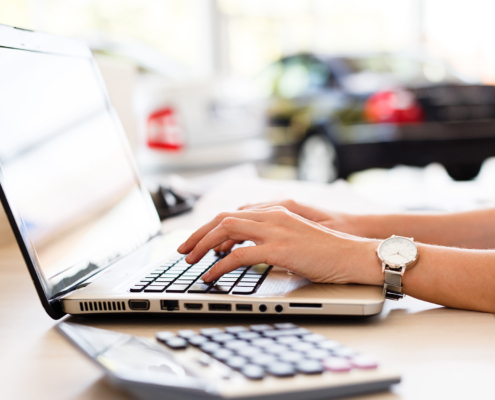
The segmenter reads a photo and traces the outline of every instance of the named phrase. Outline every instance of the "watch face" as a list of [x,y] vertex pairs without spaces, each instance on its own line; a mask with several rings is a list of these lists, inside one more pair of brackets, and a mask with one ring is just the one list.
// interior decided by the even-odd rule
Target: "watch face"
[[418,252],[416,245],[410,240],[406,238],[400,237],[393,237],[384,241],[380,246],[379,251],[379,255],[383,262],[390,265],[405,265],[415,260],[417,256]]

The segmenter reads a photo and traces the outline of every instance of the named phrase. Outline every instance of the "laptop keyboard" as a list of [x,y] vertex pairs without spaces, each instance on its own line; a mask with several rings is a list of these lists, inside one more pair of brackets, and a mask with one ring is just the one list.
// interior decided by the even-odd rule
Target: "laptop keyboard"
[[181,330],[176,334],[168,331],[156,332],[156,338],[172,350],[182,351],[190,347],[195,347],[205,353],[198,361],[207,366],[213,358],[242,373],[248,379],[260,380],[269,375],[276,377],[289,377],[297,375],[310,375],[328,373],[344,374],[356,370],[373,370],[379,367],[377,362],[371,358],[358,353],[354,350],[335,341],[290,323],[280,323],[272,325],[252,325],[248,328],[243,326],[234,326],[223,329],[217,328],[211,328],[201,329],[198,333],[192,330]]
[[178,255],[170,259],[164,264],[143,278],[129,289],[133,292],[159,293],[163,292],[170,293],[201,293],[248,295],[255,293],[267,275],[271,267],[266,265],[244,266],[237,269],[224,275],[219,279],[213,282],[205,282],[200,279],[202,275],[223,258],[212,250],[208,253],[196,264],[188,264],[185,260],[186,255]]

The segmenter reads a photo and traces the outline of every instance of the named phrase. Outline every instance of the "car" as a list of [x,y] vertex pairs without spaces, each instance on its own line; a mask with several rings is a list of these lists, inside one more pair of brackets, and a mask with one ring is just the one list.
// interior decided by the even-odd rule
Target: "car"
[[[272,149],[265,137],[266,124],[264,103],[251,79],[223,75],[197,76],[187,69],[173,62],[154,49],[140,42],[115,42],[100,38],[89,42],[93,52],[97,53],[97,59],[111,98],[124,124],[134,151],[140,170],[147,175],[175,172],[202,173],[207,169],[212,170],[248,162],[262,162],[270,158]],[[124,67],[123,62],[134,66],[134,75]]]
[[396,165],[425,166],[434,161],[443,164],[451,177],[457,180],[469,180],[477,175],[484,160],[495,155],[495,87],[481,84],[461,76],[444,63],[431,58],[399,53],[324,55],[305,53],[285,57],[273,63],[259,75],[258,81],[263,92],[270,99],[267,107],[268,119],[268,137],[274,147],[276,160],[281,163],[296,162],[299,179],[320,182],[330,182],[338,178],[347,178],[351,173],[370,168],[390,168]]

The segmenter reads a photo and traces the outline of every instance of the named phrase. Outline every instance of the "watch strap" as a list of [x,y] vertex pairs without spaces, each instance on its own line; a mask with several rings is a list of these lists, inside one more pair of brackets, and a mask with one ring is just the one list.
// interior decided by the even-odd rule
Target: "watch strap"
[[383,291],[387,299],[396,300],[402,299],[404,296],[402,289],[402,279],[403,271],[404,267],[397,269],[391,268],[386,264],[383,269],[385,278],[384,287]]

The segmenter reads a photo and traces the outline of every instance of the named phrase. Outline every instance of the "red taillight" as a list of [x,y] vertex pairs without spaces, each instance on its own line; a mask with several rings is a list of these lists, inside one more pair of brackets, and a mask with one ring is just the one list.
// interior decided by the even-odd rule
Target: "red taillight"
[[147,123],[147,143],[150,148],[169,150],[181,150],[184,146],[184,139],[183,132],[178,122],[174,109],[168,107],[156,111],[149,115]]
[[373,94],[367,100],[364,107],[364,113],[366,121],[373,123],[392,123],[399,124],[418,123],[424,121],[424,116],[423,111],[413,94],[404,90],[399,90],[395,91],[386,91]]

